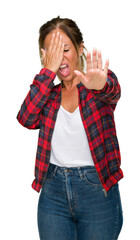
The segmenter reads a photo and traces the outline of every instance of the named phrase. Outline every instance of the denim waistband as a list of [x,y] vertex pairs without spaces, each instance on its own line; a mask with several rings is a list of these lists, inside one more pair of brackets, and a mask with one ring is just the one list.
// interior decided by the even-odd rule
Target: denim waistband
[[84,171],[87,170],[91,170],[89,169],[96,170],[94,165],[92,166],[88,165],[90,166],[86,166],[72,167],[64,167],[60,166],[50,163],[49,162],[49,167],[48,171],[49,169],[52,173],[53,171],[55,175],[56,172],[59,172],[61,174],[66,175],[66,174],[71,172],[76,173],[77,173],[81,176],[82,176]]

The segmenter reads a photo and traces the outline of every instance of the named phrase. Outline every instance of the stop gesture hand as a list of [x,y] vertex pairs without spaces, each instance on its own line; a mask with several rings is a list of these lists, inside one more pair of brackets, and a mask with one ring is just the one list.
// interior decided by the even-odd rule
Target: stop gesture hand
[[86,72],[85,74],[77,70],[74,71],[76,75],[80,78],[80,80],[86,88],[90,89],[99,90],[103,89],[107,80],[107,76],[109,63],[109,60],[106,60],[105,65],[103,70],[102,67],[102,58],[101,53],[99,50],[93,49],[92,58],[91,60],[91,54],[89,51],[87,54],[87,67]]

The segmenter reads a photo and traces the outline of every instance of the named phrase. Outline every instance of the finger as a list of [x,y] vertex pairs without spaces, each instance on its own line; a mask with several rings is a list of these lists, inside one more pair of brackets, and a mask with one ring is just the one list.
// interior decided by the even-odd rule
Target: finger
[[55,37],[55,33],[53,33],[51,38],[50,43],[48,50],[48,52],[51,52],[54,44]]
[[92,55],[93,67],[94,69],[97,68],[97,51],[94,47]]
[[63,45],[62,35],[60,35],[57,47],[56,51],[57,49],[59,54],[60,52],[61,54],[61,52]]
[[101,52],[102,51],[98,50],[98,66],[99,70],[102,70],[102,59]]
[[64,48],[64,43],[62,39],[62,36],[60,36],[60,44],[59,42],[60,45],[58,51],[58,58],[59,56],[60,66],[62,61],[63,60]]
[[107,76],[109,64],[109,59],[107,59],[105,63],[104,70],[104,71]]
[[89,51],[87,54],[87,73],[92,67],[91,54]]
[[58,31],[55,38],[54,42],[54,46],[52,52],[53,56],[55,53],[55,56],[60,58],[63,57],[59,55],[63,53],[62,52],[61,46],[63,49],[62,42],[62,34],[61,36],[59,31]]
[[64,37],[60,36],[60,54],[63,54],[64,50],[64,45],[63,38]]
[[58,31],[55,37],[54,42],[54,46],[53,50],[54,52],[58,50],[60,42],[60,35],[59,31]]

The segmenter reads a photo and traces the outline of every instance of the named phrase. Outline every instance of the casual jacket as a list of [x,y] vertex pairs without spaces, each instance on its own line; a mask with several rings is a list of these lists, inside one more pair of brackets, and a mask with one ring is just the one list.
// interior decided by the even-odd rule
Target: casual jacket
[[[84,126],[93,160],[95,166],[100,180],[104,189],[107,191],[123,177],[123,173],[120,167],[121,159],[119,146],[115,127],[114,116],[114,112],[117,102],[119,99],[121,90],[116,76],[112,71],[108,70],[107,82],[102,90],[87,89],[81,82],[77,85],[79,100],[79,107],[82,121]],[[56,85],[54,85],[53,81],[56,77],[55,73],[45,68],[43,68],[35,77],[32,84],[30,86],[30,90],[25,99],[17,116],[18,121],[25,127],[31,129],[40,129],[36,156],[35,171],[35,179],[32,184],[33,189],[39,192],[45,180],[49,164],[51,149],[51,140],[58,112],[61,102],[61,94],[62,82]]]

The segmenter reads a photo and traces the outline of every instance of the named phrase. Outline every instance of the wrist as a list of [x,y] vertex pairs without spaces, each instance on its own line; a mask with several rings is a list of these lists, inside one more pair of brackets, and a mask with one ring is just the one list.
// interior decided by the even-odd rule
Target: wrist
[[43,67],[40,72],[40,74],[43,74],[47,72],[47,73],[54,74],[55,77],[56,75],[56,73],[47,67]]
[[55,73],[56,75],[57,69],[47,65],[48,66],[45,66],[43,67]]

